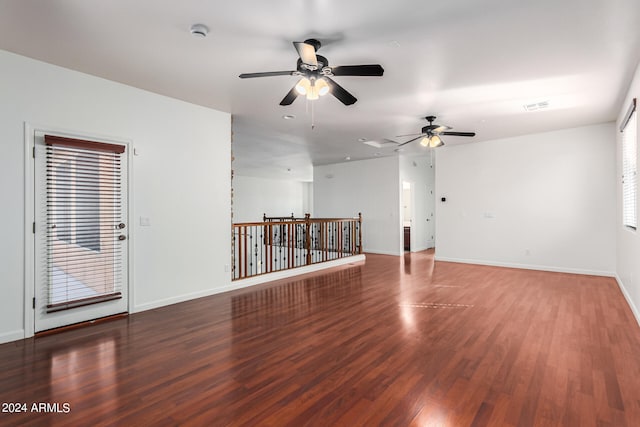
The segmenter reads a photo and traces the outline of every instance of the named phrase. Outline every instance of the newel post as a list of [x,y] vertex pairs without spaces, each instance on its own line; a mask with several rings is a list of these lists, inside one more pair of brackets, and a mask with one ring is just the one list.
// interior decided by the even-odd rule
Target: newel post
[[311,236],[310,238],[311,230],[311,224],[310,215],[309,213],[305,213],[305,230],[306,228],[305,239],[306,259],[306,265],[310,265],[312,256],[311,255]]
[[358,239],[359,237],[358,244],[358,254],[362,254],[362,214],[360,211],[358,214],[358,235],[359,233]]

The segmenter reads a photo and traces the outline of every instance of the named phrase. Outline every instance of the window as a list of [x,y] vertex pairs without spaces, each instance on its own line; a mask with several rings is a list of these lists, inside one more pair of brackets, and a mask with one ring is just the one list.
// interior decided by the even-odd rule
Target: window
[[637,227],[637,138],[636,99],[634,99],[625,116],[620,128],[622,135],[622,199],[623,225],[635,230]]
[[67,161],[54,168],[54,178],[50,179],[53,183],[53,188],[51,192],[54,197],[58,199],[58,210],[52,213],[54,224],[50,227],[55,228],[56,235],[58,239],[69,244],[73,243],[71,228],[65,224],[71,224],[72,210],[72,205],[71,201],[72,193],[69,186],[65,183],[71,180],[72,173],[68,161]]
[[55,221],[52,227],[56,229],[57,238],[69,244],[74,244],[95,251],[100,251],[101,230],[100,225],[100,178],[101,174],[100,163],[90,163],[86,161],[90,158],[88,155],[67,150],[64,156],[55,156],[50,151],[48,161],[60,163],[50,171],[51,189],[48,200]]

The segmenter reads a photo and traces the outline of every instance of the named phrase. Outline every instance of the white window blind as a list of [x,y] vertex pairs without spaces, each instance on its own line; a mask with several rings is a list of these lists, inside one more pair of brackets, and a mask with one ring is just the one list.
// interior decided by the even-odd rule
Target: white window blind
[[633,229],[637,229],[637,126],[636,99],[634,99],[623,121],[620,129],[622,133],[622,164],[623,168],[622,185],[623,225]]
[[120,298],[122,289],[122,249],[124,236],[122,179],[121,160],[125,147],[121,145],[111,144],[45,135],[46,155],[46,205],[40,208],[46,209],[47,231],[46,241],[47,265],[47,313]]

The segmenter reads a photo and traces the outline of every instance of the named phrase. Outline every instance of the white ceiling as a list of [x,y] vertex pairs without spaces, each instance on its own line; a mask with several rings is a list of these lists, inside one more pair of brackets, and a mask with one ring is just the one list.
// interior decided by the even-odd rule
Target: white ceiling
[[[395,154],[392,147],[378,149],[358,142],[358,138],[408,140],[395,135],[417,133],[426,123],[424,115],[438,115],[437,123],[450,125],[457,131],[476,131],[476,138],[447,137],[444,142],[453,145],[614,120],[623,95],[640,57],[640,1],[636,0],[348,0],[249,0],[230,2],[202,0],[0,0],[0,48],[34,58],[234,114],[235,173],[311,180],[312,164],[322,164]],[[315,129],[311,129],[310,102],[299,97],[290,107],[277,105],[297,80],[289,76],[240,80],[239,73],[294,70],[297,56],[291,42],[316,37],[324,43],[319,52],[334,65],[380,63],[385,69],[384,77],[334,77],[337,82],[359,98],[356,104],[346,107],[330,95],[313,102]],[[191,37],[189,27],[200,22],[211,28],[208,38]],[[525,112],[523,105],[548,100],[551,107],[545,111]],[[421,152],[418,143],[408,145],[406,152]],[[297,116],[294,120],[282,120],[286,114]]]

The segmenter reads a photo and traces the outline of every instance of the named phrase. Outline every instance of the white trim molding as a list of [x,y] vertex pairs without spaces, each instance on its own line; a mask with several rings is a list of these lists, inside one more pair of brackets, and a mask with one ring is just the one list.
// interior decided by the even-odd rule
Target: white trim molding
[[404,253],[404,251],[399,252],[387,251],[385,250],[367,249],[362,250],[366,253],[396,256],[402,256]]
[[11,331],[6,333],[0,334],[0,344],[6,343],[14,341],[21,340],[25,338],[25,331],[23,330],[17,330],[15,331]]
[[592,270],[571,268],[567,267],[556,267],[537,265],[510,263],[498,262],[482,260],[439,257],[436,254],[435,261],[449,262],[469,264],[492,266],[508,268],[522,269],[531,270],[564,273],[609,277],[615,277],[615,272]]
[[623,283],[622,279],[616,274],[615,277],[617,283],[632,312],[638,325],[640,326],[640,312],[633,302]]

